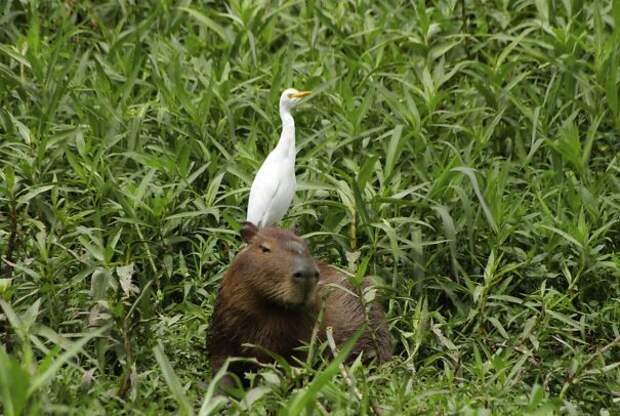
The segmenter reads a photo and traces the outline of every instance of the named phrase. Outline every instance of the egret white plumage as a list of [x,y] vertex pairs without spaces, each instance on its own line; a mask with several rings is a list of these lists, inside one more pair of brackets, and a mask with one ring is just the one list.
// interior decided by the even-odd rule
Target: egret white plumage
[[300,91],[291,88],[284,91],[280,97],[279,108],[282,125],[282,130],[280,138],[275,148],[267,157],[259,169],[251,186],[247,215],[247,220],[259,227],[263,227],[275,224],[283,218],[291,204],[296,189],[295,166],[296,149],[295,144],[295,125],[291,110],[296,107],[303,97],[309,95],[310,91]]

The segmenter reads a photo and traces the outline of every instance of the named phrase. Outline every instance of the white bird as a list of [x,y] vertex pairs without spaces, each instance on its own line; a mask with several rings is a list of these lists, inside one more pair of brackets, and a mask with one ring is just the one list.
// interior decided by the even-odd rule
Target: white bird
[[272,225],[278,222],[283,218],[291,204],[296,189],[295,166],[296,149],[295,144],[295,125],[291,110],[297,106],[301,99],[312,92],[306,91],[300,91],[291,88],[284,91],[280,97],[279,108],[282,125],[282,132],[277,145],[264,161],[257,173],[251,187],[247,215],[247,220],[260,228]]

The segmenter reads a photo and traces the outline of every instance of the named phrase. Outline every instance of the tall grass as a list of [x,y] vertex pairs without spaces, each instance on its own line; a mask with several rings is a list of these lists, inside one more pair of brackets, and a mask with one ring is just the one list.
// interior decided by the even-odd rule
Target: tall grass
[[[375,1],[161,1],[153,2],[45,0],[27,2],[8,0],[0,5],[0,305],[0,397],[4,414],[54,413],[209,414],[226,406],[229,413],[369,414],[372,400],[388,414],[616,414],[620,406],[620,162],[620,2],[607,0]],[[289,86],[316,91],[297,115],[299,191],[284,225],[296,224],[320,258],[355,272],[362,267],[381,283],[397,352],[394,361],[379,369],[353,365],[348,381],[337,374],[337,363],[271,366],[258,374],[246,395],[221,402],[206,385],[211,377],[203,348],[217,287],[224,271],[241,244],[237,235],[254,173],[278,138],[277,98]],[[365,399],[359,403],[348,382],[353,382]]]

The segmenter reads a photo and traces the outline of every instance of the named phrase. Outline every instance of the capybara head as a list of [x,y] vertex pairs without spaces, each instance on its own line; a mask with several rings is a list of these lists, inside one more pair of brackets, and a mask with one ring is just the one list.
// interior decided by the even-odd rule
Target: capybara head
[[241,268],[247,284],[254,290],[260,299],[276,305],[287,307],[298,307],[313,304],[317,298],[317,285],[319,277],[319,269],[315,260],[310,253],[307,243],[293,232],[277,228],[267,227],[259,229],[253,224],[249,222],[244,222],[240,233],[248,245],[238,256],[236,260]]

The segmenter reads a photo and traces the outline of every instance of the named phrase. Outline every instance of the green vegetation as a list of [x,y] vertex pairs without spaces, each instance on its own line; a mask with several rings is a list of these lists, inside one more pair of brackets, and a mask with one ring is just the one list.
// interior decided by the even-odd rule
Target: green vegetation
[[[620,2],[607,0],[267,1],[182,1],[6,0],[0,3],[0,304],[0,412],[7,414],[209,414],[215,412],[270,414],[372,414],[373,402],[387,414],[590,414],[620,414],[620,90]],[[317,256],[354,272],[379,276],[396,348],[396,359],[383,368],[349,367],[350,377],[364,399],[360,402],[335,363],[269,367],[256,377],[247,397],[228,401],[215,397],[203,344],[219,280],[241,244],[237,235],[254,173],[279,137],[278,96],[288,86],[316,91],[297,113],[299,190],[285,225],[296,224]]]

